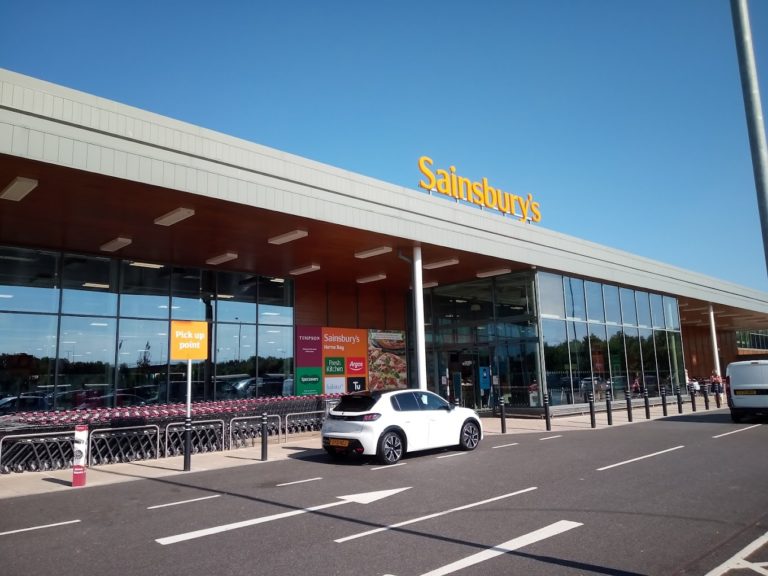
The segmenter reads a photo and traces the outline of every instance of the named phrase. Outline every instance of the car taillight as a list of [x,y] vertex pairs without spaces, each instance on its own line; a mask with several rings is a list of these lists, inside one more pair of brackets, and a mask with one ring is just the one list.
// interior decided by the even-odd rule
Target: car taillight
[[371,414],[367,414],[357,417],[356,419],[360,421],[374,421],[378,420],[381,416],[381,414],[377,413],[369,413]]

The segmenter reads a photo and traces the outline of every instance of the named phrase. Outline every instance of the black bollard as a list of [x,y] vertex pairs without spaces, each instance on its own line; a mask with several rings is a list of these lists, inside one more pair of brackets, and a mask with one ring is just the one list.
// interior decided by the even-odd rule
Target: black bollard
[[549,396],[547,392],[543,396],[544,409],[546,426],[546,431],[551,431],[551,417],[549,403]]
[[703,393],[703,397],[705,409],[708,410],[710,409],[710,405],[708,392],[706,388],[704,388]]
[[680,387],[676,385],[675,390],[676,396],[678,409],[678,413],[681,414],[683,413],[683,405]]
[[588,395],[588,399],[590,415],[591,428],[596,428],[595,405],[594,399],[594,395],[591,391]]
[[192,430],[191,419],[188,415],[185,419],[184,428],[184,454],[183,463],[184,471],[191,471],[192,436]]
[[268,416],[265,411],[262,416],[261,425],[261,461],[267,461],[268,457],[268,432],[267,428]]
[[612,410],[612,393],[610,389],[607,389],[605,393],[606,395],[606,402],[607,422],[609,426],[613,425]]
[[632,405],[631,395],[629,391],[625,391],[625,397],[626,401],[627,413],[628,422],[633,422]]
[[650,411],[650,406],[648,392],[647,387],[643,386],[643,394],[645,411],[646,419],[650,419],[651,418]]
[[697,412],[696,399],[695,391],[693,387],[694,386],[689,386],[689,394],[691,402],[691,408],[693,412]]
[[506,433],[506,424],[505,405],[503,396],[501,396],[499,402],[500,413],[501,423],[501,433],[504,434]]
[[719,386],[715,393],[715,398],[716,406],[718,409],[721,408],[721,396],[719,388]]
[[667,395],[666,386],[664,386],[661,391],[661,395],[663,414],[665,417],[668,415],[667,404]]

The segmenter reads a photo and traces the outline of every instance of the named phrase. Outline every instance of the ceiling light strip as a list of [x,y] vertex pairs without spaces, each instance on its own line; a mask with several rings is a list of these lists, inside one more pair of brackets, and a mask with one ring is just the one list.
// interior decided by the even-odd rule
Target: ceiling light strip
[[359,259],[363,259],[372,257],[388,253],[392,251],[392,246],[382,246],[379,247],[361,251],[355,253],[354,256]]
[[100,246],[100,251],[110,252],[114,252],[123,248],[131,244],[132,243],[132,239],[124,237],[117,237],[105,243]]
[[511,272],[511,268],[501,268],[497,269],[485,271],[481,271],[476,273],[476,277],[480,278],[484,278],[489,277],[506,274]]
[[320,265],[316,264],[311,264],[306,266],[305,266],[294,269],[289,272],[292,275],[300,275],[320,270]]
[[360,284],[368,283],[377,281],[382,280],[387,278],[387,274],[383,273],[373,275],[356,279],[356,282]]
[[429,270],[450,266],[454,265],[459,264],[459,259],[454,258],[428,263],[423,264],[423,268]]
[[34,179],[18,176],[5,187],[0,194],[0,198],[11,201],[21,201],[26,195],[37,187],[38,181]]
[[304,230],[297,229],[274,237],[268,238],[268,243],[275,245],[278,245],[290,242],[307,236],[308,232]]
[[180,207],[154,219],[154,224],[165,226],[170,226],[194,215],[196,210],[190,208]]
[[210,258],[206,260],[206,264],[215,266],[238,258],[238,253],[234,252],[227,252]]

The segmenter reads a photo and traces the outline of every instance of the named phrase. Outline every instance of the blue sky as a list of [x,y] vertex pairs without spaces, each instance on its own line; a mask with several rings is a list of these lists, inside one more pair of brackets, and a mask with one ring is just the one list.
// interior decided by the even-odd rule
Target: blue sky
[[[386,0],[177,1],[3,0],[0,6],[0,67],[60,84],[417,190],[419,156],[430,155],[438,168],[454,164],[459,174],[522,196],[532,193],[541,206],[540,226],[765,291],[768,283],[730,10],[729,0]],[[751,0],[750,13],[764,106],[768,111],[768,1]]]

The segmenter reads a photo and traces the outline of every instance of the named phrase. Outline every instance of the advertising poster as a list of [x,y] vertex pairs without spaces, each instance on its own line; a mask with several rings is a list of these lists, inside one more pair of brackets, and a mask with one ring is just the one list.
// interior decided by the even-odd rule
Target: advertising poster
[[[367,369],[368,332],[364,329],[356,329],[323,327],[322,332],[324,379],[326,393],[335,393],[327,390],[337,390],[341,387],[346,387],[343,391],[347,392],[351,391],[350,386],[365,388]],[[350,378],[356,378],[354,382],[350,382]]]
[[323,393],[323,373],[322,328],[318,327],[296,327],[296,364],[295,395],[314,395]]
[[386,331],[370,330],[368,340],[368,373],[369,389],[373,390],[387,388],[407,388],[407,373],[405,333],[401,331]]

